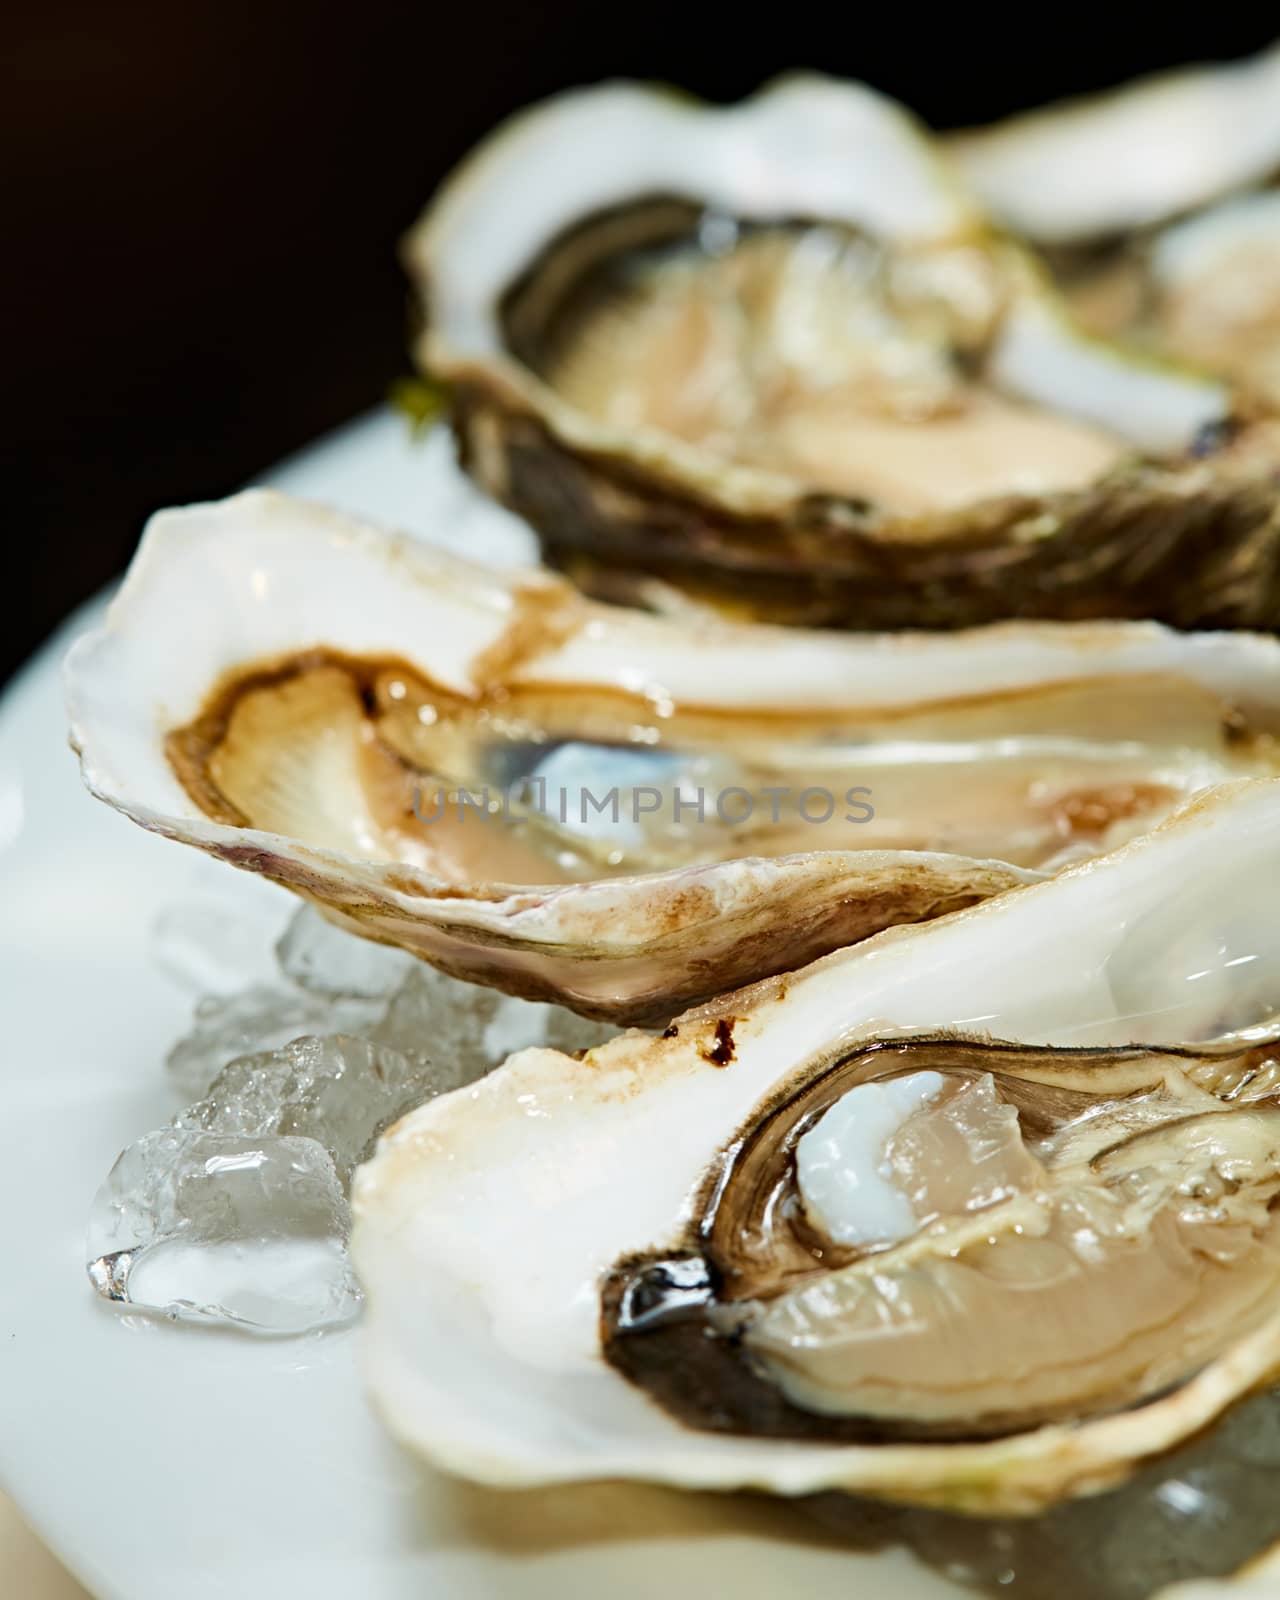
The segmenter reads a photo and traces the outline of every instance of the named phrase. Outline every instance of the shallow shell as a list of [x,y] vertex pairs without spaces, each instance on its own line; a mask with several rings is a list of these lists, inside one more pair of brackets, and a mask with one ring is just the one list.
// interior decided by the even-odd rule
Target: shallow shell
[[[1188,794],[1225,777],[1273,771],[1280,714],[1280,644],[1246,635],[1180,636],[1153,625],[1011,626],[962,635],[847,638],[743,625],[689,625],[589,604],[565,583],[535,572],[497,573],[278,495],[257,493],[156,518],[104,629],[77,643],[66,666],[72,737],[90,790],[146,827],[289,886],[356,933],[406,948],[456,975],[629,1023],[660,1022],[692,1002],[804,962],[886,927],[951,912],[1149,827]],[[656,829],[638,807],[643,792],[670,808]],[[613,802],[613,815],[587,814],[592,784]],[[566,814],[528,797],[539,781]]]

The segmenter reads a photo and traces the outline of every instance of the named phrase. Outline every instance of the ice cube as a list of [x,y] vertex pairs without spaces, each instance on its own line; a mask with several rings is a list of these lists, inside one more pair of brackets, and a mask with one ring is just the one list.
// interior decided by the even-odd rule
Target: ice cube
[[440,973],[402,951],[374,944],[333,925],[308,906],[298,910],[275,947],[283,981],[255,984],[238,992],[209,994],[197,1003],[192,1030],[172,1048],[166,1061],[172,1080],[185,1097],[203,1095],[219,1071],[234,1058],[279,1047],[304,1035],[347,1034],[366,1037],[408,1055],[429,1054],[443,1073],[452,1060],[461,1083],[526,1045],[547,1044],[572,1052],[602,1041],[616,1031],[603,1024],[585,1021],[559,1007],[521,1000]]
[[146,1135],[122,1154],[94,1202],[87,1244],[90,1280],[104,1297],[178,1317],[220,1319],[269,1332],[297,1332],[349,1320],[358,1310],[360,1294],[346,1263],[345,1244],[350,1222],[346,1196],[352,1172],[384,1128],[432,1095],[461,1085],[487,1065],[474,1055],[465,1069],[453,1058],[438,1070],[428,1061],[358,1037],[303,1037],[278,1048],[233,1060],[217,1076],[206,1097],[177,1116],[172,1127]]
[[362,939],[332,924],[311,906],[303,906],[294,916],[276,945],[276,959],[285,976],[306,990],[328,996],[376,999],[388,997],[401,984],[415,959],[404,951]]
[[273,1048],[300,1036],[336,1032],[360,1033],[377,1021],[385,1008],[385,1000],[347,997],[336,999],[299,988],[258,985],[236,994],[207,996],[196,1005],[193,1030],[172,1047],[165,1063],[175,1084],[187,1097],[203,1094],[226,1063],[244,1054]]
[[[281,981],[208,996],[197,1005],[194,1030],[171,1050],[167,1065],[180,1088],[201,1097],[166,1128],[142,1137],[119,1158],[95,1200],[88,1238],[89,1276],[106,1298],[180,1317],[214,1319],[283,1334],[345,1321],[356,1313],[360,1294],[346,1264],[347,1190],[353,1170],[385,1127],[432,1096],[469,1084],[521,1046],[547,1043],[572,1052],[601,1041],[614,1030],[549,1005],[527,1002],[448,977],[404,954],[364,942],[303,907],[275,946]],[[199,952],[235,939],[232,929],[201,923],[193,940]],[[189,933],[189,918],[161,929]],[[179,966],[192,967],[181,939]]]
[[146,1135],[120,1155],[94,1200],[87,1238],[90,1281],[106,1298],[178,1318],[224,1321],[263,1332],[286,1334],[348,1322],[359,1310],[360,1292],[344,1253],[350,1222],[349,1206],[329,1153],[314,1139],[203,1132],[171,1128]]
[[1107,1493],[1067,1501],[1034,1518],[986,1518],[878,1505],[834,1493],[808,1502],[821,1519],[860,1545],[904,1543],[934,1567],[984,1593],[1033,1600],[1143,1600],[1170,1583],[1230,1574],[1280,1538],[1280,1390],[1246,1400],[1201,1436],[1139,1470],[1128,1483]]
[[300,1038],[274,1050],[233,1060],[218,1076],[206,1097],[175,1118],[174,1127],[231,1135],[301,1137],[317,1140],[328,1152],[345,1190],[355,1166],[370,1153],[377,1135],[411,1109],[439,1093],[461,1086],[486,1070],[487,1063],[474,1059],[465,1065],[452,1057],[438,1066],[423,1056],[410,1056],[367,1039],[338,1035]]
[[605,1023],[584,1019],[556,1005],[527,1001],[451,977],[422,964],[411,970],[368,1036],[407,1053],[428,1051],[437,1062],[456,1061],[462,1082],[500,1063],[515,1050],[543,1044],[570,1053],[592,1047],[620,1031]]

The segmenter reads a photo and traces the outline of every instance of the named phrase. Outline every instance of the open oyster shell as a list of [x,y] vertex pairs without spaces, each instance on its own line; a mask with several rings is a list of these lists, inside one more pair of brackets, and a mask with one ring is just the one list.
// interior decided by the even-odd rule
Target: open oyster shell
[[1179,635],[1152,624],[1010,625],[966,634],[844,637],[729,623],[689,625],[588,603],[566,583],[534,571],[498,573],[280,496],[260,493],[156,517],[105,628],[78,643],[66,666],[72,734],[89,788],[143,825],[291,887],[351,931],[405,948],[456,975],[627,1023],[661,1022],[693,1002],[803,963],[889,926],[948,913],[1149,828],[1188,795],[1225,778],[1274,772],[1280,711],[1280,643],[1248,635]]
[[953,627],[1005,617],[1153,616],[1183,626],[1272,624],[1280,615],[1273,565],[1276,441],[1250,428],[1237,438],[1225,386],[1134,359],[1073,329],[1034,269],[1011,246],[997,241],[903,110],[861,86],[795,76],[730,109],[703,107],[625,83],[564,95],[513,119],[458,170],[406,241],[405,258],[425,316],[418,360],[450,389],[463,459],[477,478],[536,525],[549,556],[598,593],[648,602],[662,587],[763,619],[868,628]]
[[1152,244],[1150,260],[1153,305],[1147,316],[1155,322],[1154,336],[1166,347],[1201,365],[1225,372],[1280,410],[1280,189],[1231,199],[1161,233]]
[[[1280,782],[1229,786],[1197,801],[1150,836],[1060,877],[922,927],[897,930],[682,1017],[658,1040],[622,1036],[576,1060],[548,1051],[524,1051],[478,1085],[422,1107],[389,1132],[355,1181],[354,1261],[369,1298],[363,1364],[378,1409],[395,1434],[445,1468],[496,1485],[626,1477],[704,1488],[751,1486],[793,1495],[831,1488],[979,1513],[1023,1512],[1104,1487],[1203,1428],[1280,1366],[1280,1321],[1270,1287],[1277,1271],[1277,967],[1270,891],[1280,867]],[[842,1134],[863,1187],[830,1203],[869,1231],[836,1246],[827,1220],[797,1229],[784,1181],[797,1133],[817,1126],[802,1098],[839,1095],[839,1075],[920,1089],[917,1054],[957,1101],[977,1087],[986,1101],[963,1126],[915,1126],[913,1140],[889,1145],[865,1102]],[[748,1311],[723,1304],[759,1270],[786,1276]],[[903,1226],[875,1192],[894,1186],[918,1210]],[[859,1319],[850,1277],[879,1292],[878,1313]],[[681,1324],[695,1331],[674,1363],[660,1349]],[[911,1132],[910,1108],[899,1108],[890,1136]],[[981,1338],[964,1337],[988,1298]],[[1059,1203],[1080,1223],[1058,1232]],[[1113,1293],[1121,1259],[1128,1287]],[[921,1392],[935,1410],[922,1426]]]
[[1230,199],[1151,235],[1128,239],[1115,247],[1102,262],[1066,280],[1080,313],[1100,330],[1129,339],[1146,350],[1175,357],[1229,378],[1257,406],[1280,411],[1280,190],[1270,189]]
[[1280,174],[1280,49],[1280,43],[1255,58],[1226,66],[1191,69],[1138,82],[1100,97],[1015,117],[991,129],[951,137],[950,148],[966,176],[997,217],[1043,249],[1075,317],[1090,331],[1224,377],[1250,402],[1275,411],[1280,405],[1280,195],[1264,186]]
[[964,177],[993,216],[1036,244],[1055,246],[1102,240],[1167,222],[1201,208],[1231,192],[1263,184],[1280,170],[1280,42],[1251,58],[1226,65],[1200,66],[1154,75],[1105,93],[1016,115],[994,126],[948,136],[947,152],[957,160]]

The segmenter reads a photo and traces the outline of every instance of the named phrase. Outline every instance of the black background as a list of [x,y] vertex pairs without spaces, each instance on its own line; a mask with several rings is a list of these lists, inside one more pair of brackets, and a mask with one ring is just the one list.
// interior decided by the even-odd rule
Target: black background
[[0,680],[70,607],[124,566],[147,512],[160,505],[225,494],[280,456],[377,401],[406,366],[406,299],[394,247],[440,177],[500,116],[560,87],[619,74],[666,79],[716,99],[737,98],[780,69],[800,65],[867,79],[942,127],[964,124],[1187,60],[1232,56],[1260,47],[1279,27],[1272,6],[1077,5],[933,8],[903,1],[726,9],[662,3],[396,5],[370,0],[330,9],[170,0],[107,5],[9,11],[0,44],[0,193],[3,197],[4,542],[0,606]]

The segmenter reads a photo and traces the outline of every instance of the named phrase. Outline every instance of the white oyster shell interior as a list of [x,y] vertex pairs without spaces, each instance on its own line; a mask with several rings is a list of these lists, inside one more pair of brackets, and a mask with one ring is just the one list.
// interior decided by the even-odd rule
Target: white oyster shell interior
[[995,216],[1039,243],[1056,244],[1134,230],[1197,208],[1232,190],[1262,181],[1280,165],[1280,48],[1278,44],[1252,58],[1226,65],[1186,69],[1145,79],[1099,96],[1036,110],[981,130],[954,136],[948,143],[966,178]]
[[[817,1445],[689,1432],[603,1363],[598,1334],[600,1275],[625,1255],[670,1243],[717,1153],[796,1064],[875,1035],[955,1029],[1028,1043],[1071,1045],[1208,1041],[1274,1026],[1280,995],[1273,902],[1280,862],[1280,781],[1231,785],[1199,800],[1147,838],[1060,877],[920,928],[897,930],[679,1019],[677,1037],[654,1041],[626,1035],[576,1061],[549,1051],[524,1051],[481,1083],[422,1108],[393,1129],[356,1180],[353,1256],[370,1301],[363,1363],[376,1404],[392,1430],[440,1465],[482,1481],[509,1485],[624,1476],[698,1487],[758,1486],[793,1495],[834,1486],[981,1510],[1026,1508],[1113,1480],[1132,1461],[1187,1436],[1270,1371],[1280,1356],[1280,1323],[1274,1319],[1169,1397],[1078,1429],[1056,1425],[988,1443],[957,1445]],[[716,1021],[732,1018],[733,1060],[712,1060]]]

